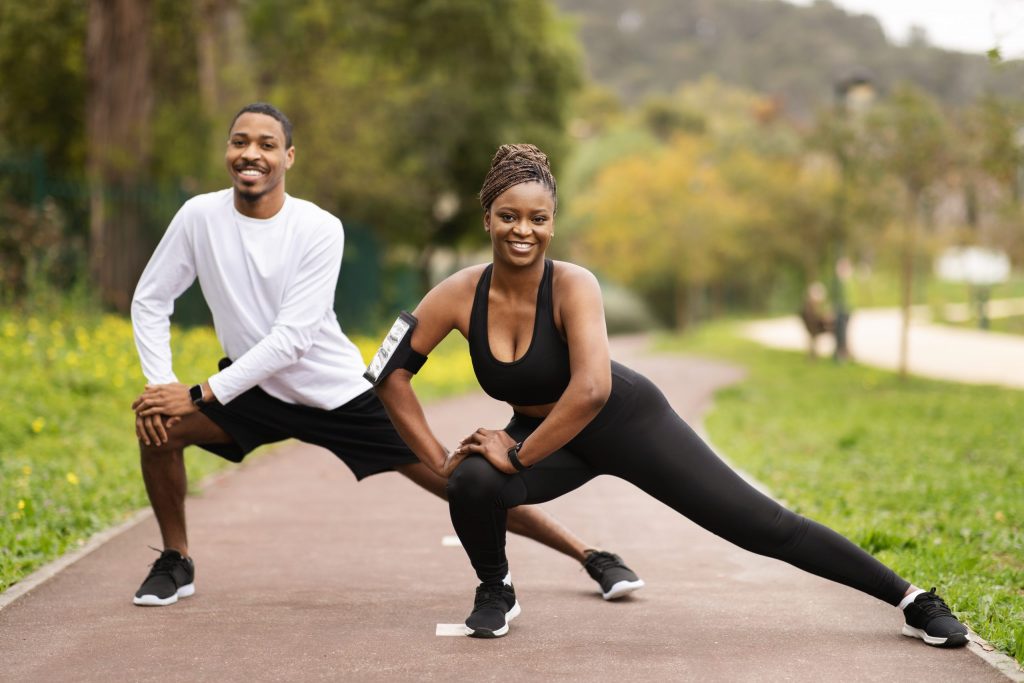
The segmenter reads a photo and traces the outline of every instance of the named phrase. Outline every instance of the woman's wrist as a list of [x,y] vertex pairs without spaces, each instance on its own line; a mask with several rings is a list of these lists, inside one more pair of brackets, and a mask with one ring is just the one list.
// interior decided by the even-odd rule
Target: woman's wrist
[[527,465],[522,462],[519,457],[519,453],[522,447],[524,442],[520,441],[509,447],[506,453],[509,461],[512,466],[516,471],[521,472],[531,469],[532,465]]

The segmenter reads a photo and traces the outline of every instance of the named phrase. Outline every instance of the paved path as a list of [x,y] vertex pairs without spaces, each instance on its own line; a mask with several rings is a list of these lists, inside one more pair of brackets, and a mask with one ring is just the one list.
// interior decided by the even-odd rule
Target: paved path
[[[997,333],[928,323],[927,309],[915,308],[909,336],[908,369],[912,374],[960,382],[1024,388],[1024,336]],[[853,312],[848,333],[850,351],[857,362],[893,370],[898,369],[900,318],[899,309],[864,309]],[[807,334],[797,315],[753,322],[746,326],[746,335],[763,344],[778,348],[805,350],[809,347]],[[831,337],[824,336],[819,339],[819,353],[830,356],[834,347]]]
[[[634,597],[611,604],[599,599],[589,578],[572,562],[526,540],[511,538],[509,551],[523,612],[505,639],[491,641],[435,636],[435,624],[460,622],[470,609],[475,581],[461,548],[442,547],[442,538],[452,533],[445,506],[393,473],[359,483],[324,450],[290,444],[237,469],[189,501],[190,530],[197,567],[197,595],[166,608],[135,608],[129,599],[155,555],[145,547],[159,538],[151,518],[119,535],[0,612],[0,681],[258,681],[273,680],[418,681],[422,680],[579,681],[998,681],[1006,679],[966,649],[944,652],[899,635],[900,615],[890,606],[769,559],[746,553],[707,533],[622,481],[603,477],[546,507],[588,540],[622,553],[649,584]],[[678,410],[693,422],[706,409],[712,391],[741,377],[737,368],[683,357],[638,357],[636,344],[617,344],[615,355],[658,380]],[[428,416],[449,444],[479,425],[501,425],[508,411],[479,393],[431,405]]]

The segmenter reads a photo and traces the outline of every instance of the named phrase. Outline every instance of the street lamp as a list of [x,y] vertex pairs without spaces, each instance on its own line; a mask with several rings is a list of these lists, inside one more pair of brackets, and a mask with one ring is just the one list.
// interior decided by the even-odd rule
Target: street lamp
[[835,101],[837,116],[843,123],[843,134],[835,147],[840,167],[840,189],[836,207],[834,245],[834,262],[832,270],[835,350],[833,359],[838,363],[849,358],[848,339],[847,335],[849,315],[845,292],[845,281],[851,273],[852,269],[849,259],[845,256],[846,226],[846,197],[850,174],[852,170],[849,157],[851,140],[847,134],[851,126],[858,123],[874,101],[876,93],[872,80],[865,69],[856,68],[835,82]]

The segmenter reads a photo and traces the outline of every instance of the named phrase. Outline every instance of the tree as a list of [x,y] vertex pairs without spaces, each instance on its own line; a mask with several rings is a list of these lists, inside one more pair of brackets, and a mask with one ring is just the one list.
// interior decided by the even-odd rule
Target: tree
[[136,190],[140,177],[148,177],[153,87],[149,71],[150,55],[151,4],[146,0],[90,0],[88,18],[86,47],[88,80],[86,107],[87,170],[90,188],[90,272],[104,304],[127,313],[134,287],[147,255],[147,245],[141,240],[144,207]]
[[637,155],[614,163],[601,172],[591,187],[578,198],[576,210],[581,214],[583,248],[587,262],[603,272],[648,294],[665,291],[672,297],[675,327],[682,330],[693,319],[695,302],[707,285],[726,276],[728,266],[741,246],[738,236],[746,208],[740,198],[732,194],[712,158],[706,140],[680,134],[666,147],[650,154]]
[[474,0],[389,0],[370,4],[264,0],[252,4],[250,22],[252,42],[267,48],[258,52],[263,61],[263,79],[275,83],[268,91],[294,118],[301,139],[316,140],[316,152],[307,146],[302,177],[296,187],[349,220],[369,224],[389,243],[411,246],[423,273],[433,248],[456,244],[480,230],[480,210],[475,197],[490,159],[499,143],[528,141],[536,143],[558,161],[567,145],[565,134],[568,100],[581,82],[580,54],[569,28],[544,0],[525,0],[513,3],[481,3]]
[[191,23],[195,28],[198,98],[208,131],[210,167],[216,167],[219,181],[225,136],[225,120],[255,98],[254,76],[245,66],[252,58],[243,11],[239,0],[193,0]]
[[886,101],[873,112],[869,120],[869,134],[875,158],[901,183],[904,191],[904,206],[898,243],[902,317],[900,338],[899,369],[901,376],[906,376],[910,317],[910,308],[913,298],[913,278],[922,224],[929,220],[930,205],[925,201],[931,188],[949,170],[950,154],[948,124],[942,112],[933,100],[915,87],[904,85],[894,91]]
[[0,105],[0,149],[7,147],[19,152],[40,150],[49,166],[55,168],[80,168],[84,160],[84,111],[81,105],[85,91],[84,73],[85,0],[35,0],[31,2],[0,2]]

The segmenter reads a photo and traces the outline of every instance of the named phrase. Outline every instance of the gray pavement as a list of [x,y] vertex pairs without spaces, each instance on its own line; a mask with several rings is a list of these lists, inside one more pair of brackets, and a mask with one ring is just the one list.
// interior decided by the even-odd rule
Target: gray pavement
[[[914,307],[908,339],[908,371],[915,375],[958,382],[1024,388],[1024,337],[930,323],[927,307]],[[898,309],[862,309],[854,312],[848,329],[848,340],[851,353],[858,362],[891,370],[898,369],[901,317]],[[795,315],[753,322],[745,326],[746,336],[765,345],[790,350],[808,350],[808,336],[799,318]],[[990,302],[997,312],[1006,311],[1014,312],[1022,308],[1019,300]],[[831,357],[834,344],[832,338],[826,335],[819,338],[818,353]]]
[[[584,538],[622,554],[649,584],[633,597],[609,604],[599,598],[590,579],[571,561],[527,540],[510,538],[512,570],[523,612],[504,639],[491,641],[435,636],[436,624],[461,622],[470,610],[475,581],[462,549],[441,544],[452,532],[445,505],[391,473],[359,483],[324,450],[292,443],[238,468],[189,500],[190,535],[197,564],[197,595],[166,608],[136,608],[129,600],[155,554],[145,546],[158,542],[155,521],[148,517],[0,611],[0,680],[7,681],[532,680],[665,681],[998,681],[1007,679],[968,650],[940,651],[899,635],[901,616],[890,606],[769,559],[744,552],[702,530],[624,482],[604,476],[545,507]],[[616,341],[615,356],[655,379],[687,420],[698,421],[715,389],[741,378],[735,367],[685,357],[641,355],[638,340]],[[476,393],[430,405],[428,417],[449,444],[479,426],[502,426],[508,409]],[[931,577],[907,577],[926,584]]]

